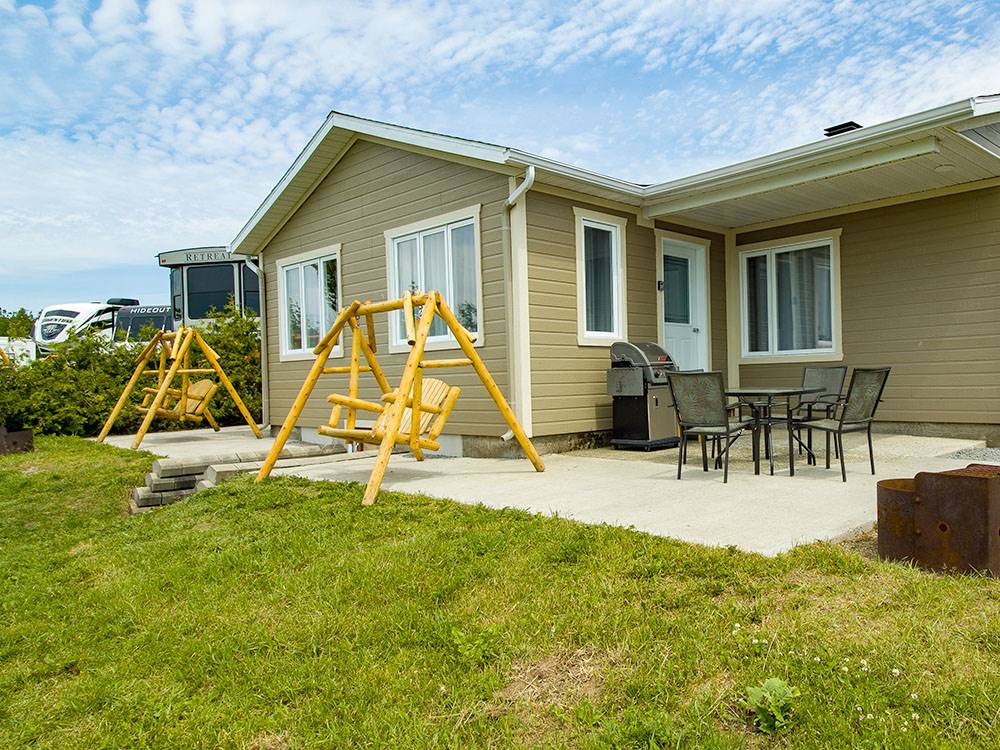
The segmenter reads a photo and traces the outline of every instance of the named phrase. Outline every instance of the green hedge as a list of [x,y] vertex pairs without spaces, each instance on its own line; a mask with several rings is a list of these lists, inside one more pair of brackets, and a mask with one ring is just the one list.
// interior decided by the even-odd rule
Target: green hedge
[[[72,338],[47,357],[16,368],[0,367],[0,417],[9,429],[29,428],[44,434],[91,436],[98,434],[134,369],[139,350],[90,335]],[[260,339],[257,319],[244,316],[231,308],[219,314],[201,331],[206,341],[218,353],[222,366],[253,416],[259,420],[261,411]],[[148,376],[141,379],[132,397],[132,403],[124,409],[113,429],[114,433],[135,432],[143,417],[133,407],[141,398],[141,387],[155,385],[155,378]],[[220,389],[212,401],[212,410],[220,424],[241,424],[243,420],[225,389]],[[181,425],[170,420],[156,420],[154,430],[177,429]],[[191,359],[193,367],[209,367],[199,354]]]

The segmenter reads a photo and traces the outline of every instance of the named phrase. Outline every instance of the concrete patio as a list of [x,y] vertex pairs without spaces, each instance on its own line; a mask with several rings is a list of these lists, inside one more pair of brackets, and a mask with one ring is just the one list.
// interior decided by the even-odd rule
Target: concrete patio
[[[161,457],[176,458],[199,458],[206,455],[234,455],[266,454],[273,444],[273,438],[267,435],[262,439],[257,439],[248,426],[223,427],[218,433],[209,428],[147,433],[139,449]],[[106,438],[105,443],[121,448],[130,448],[134,439],[133,433],[126,435],[113,435]]]
[[[419,463],[407,454],[393,456],[382,489],[428,495],[497,508],[510,507],[592,523],[608,523],[685,541],[716,546],[730,545],[769,556],[815,540],[837,541],[873,527],[876,515],[875,481],[882,478],[909,477],[918,472],[958,468],[974,461],[949,456],[958,450],[983,446],[980,441],[898,435],[874,435],[877,476],[870,475],[864,436],[855,434],[845,437],[848,482],[842,483],[836,458],[829,469],[807,465],[803,456],[796,461],[796,476],[788,477],[787,447],[776,445],[775,474],[753,475],[747,438],[734,445],[728,485],[722,483],[722,471],[702,472],[699,452],[694,446],[680,482],[676,477],[676,449],[648,453],[598,448],[544,456],[546,472],[536,474],[526,460],[431,457]],[[209,456],[255,462],[270,448],[274,438],[256,439],[247,427],[229,427],[217,433],[207,429],[148,434],[141,448],[171,459],[197,459]],[[311,458],[302,465],[275,469],[273,476],[297,476],[314,480],[367,482],[375,450],[359,454]],[[132,436],[109,437],[108,444],[129,448]],[[286,451],[306,450],[315,446],[289,442]]]
[[[871,528],[876,518],[875,481],[885,478],[913,476],[917,471],[942,470],[965,466],[972,461],[947,457],[956,450],[981,446],[977,441],[893,435],[875,435],[876,477],[871,476],[863,436],[851,435],[845,440],[848,480],[843,484],[836,461],[829,470],[799,460],[794,478],[787,475],[787,451],[776,450],[775,475],[754,476],[746,444],[734,451],[728,484],[722,484],[722,471],[703,472],[693,450],[681,481],[676,478],[676,450],[649,453],[594,449],[545,456],[546,472],[536,474],[526,460],[455,458],[430,458],[421,464],[407,455],[393,456],[382,489],[440,497],[497,508],[510,507],[592,523],[608,523],[685,541],[716,546],[732,546],[770,556],[816,540],[839,540]],[[317,480],[367,482],[371,462],[358,460],[347,463],[323,464],[275,471],[274,475],[291,475]]]

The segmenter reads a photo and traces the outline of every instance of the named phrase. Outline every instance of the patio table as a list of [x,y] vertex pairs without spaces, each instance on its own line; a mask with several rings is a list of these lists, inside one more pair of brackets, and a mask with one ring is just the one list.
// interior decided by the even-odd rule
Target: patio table
[[[794,466],[795,456],[793,422],[791,418],[791,398],[806,395],[819,393],[825,390],[821,387],[785,386],[758,386],[733,388],[726,391],[727,396],[736,398],[750,407],[755,424],[755,431],[759,436],[759,427],[766,427],[765,448],[769,454],[770,474],[774,475],[774,455],[770,440],[771,427],[777,420],[772,419],[772,408],[776,399],[783,399],[787,401],[789,418],[786,419],[788,432],[789,460],[789,476],[794,476]],[[767,404],[762,408],[751,399],[765,399]],[[759,474],[759,462],[755,466],[755,474]]]

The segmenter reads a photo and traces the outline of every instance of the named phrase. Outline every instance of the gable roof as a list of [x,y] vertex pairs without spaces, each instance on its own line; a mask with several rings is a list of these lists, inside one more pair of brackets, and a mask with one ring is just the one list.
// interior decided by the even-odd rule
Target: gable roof
[[[334,167],[357,139],[364,138],[408,147],[512,175],[534,166],[538,182],[636,206],[645,216],[733,227],[789,210],[790,203],[802,208],[836,202],[845,192],[857,197],[863,172],[871,184],[862,199],[874,199],[915,187],[923,190],[1000,176],[1000,94],[968,99],[699,174],[654,184],[635,183],[587,170],[515,148],[407,127],[333,111],[227,248],[234,253],[255,255]],[[951,176],[930,178],[942,164],[953,168]]]

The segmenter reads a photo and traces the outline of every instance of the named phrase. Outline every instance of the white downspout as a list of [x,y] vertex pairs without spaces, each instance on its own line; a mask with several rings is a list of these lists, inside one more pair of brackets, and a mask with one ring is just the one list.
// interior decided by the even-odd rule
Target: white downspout
[[530,190],[534,183],[536,174],[534,166],[528,166],[525,172],[524,178],[520,185],[510,194],[506,200],[506,205],[509,209],[520,199],[523,194]]
[[260,313],[258,319],[260,338],[260,349],[261,356],[260,360],[262,391],[262,403],[261,423],[264,428],[270,429],[270,414],[269,403],[270,399],[267,352],[268,348],[265,314],[266,301],[265,280],[263,269],[252,256],[245,256],[244,259],[248,267],[258,275]]
[[[527,225],[526,194],[535,182],[535,166],[528,166],[522,181],[509,195],[505,203],[509,213],[511,264],[511,283],[512,335],[508,338],[511,344],[509,352],[511,363],[513,406],[516,417],[529,437],[533,437],[532,411],[528,275]],[[503,440],[510,440],[513,436],[509,430],[503,436]]]

